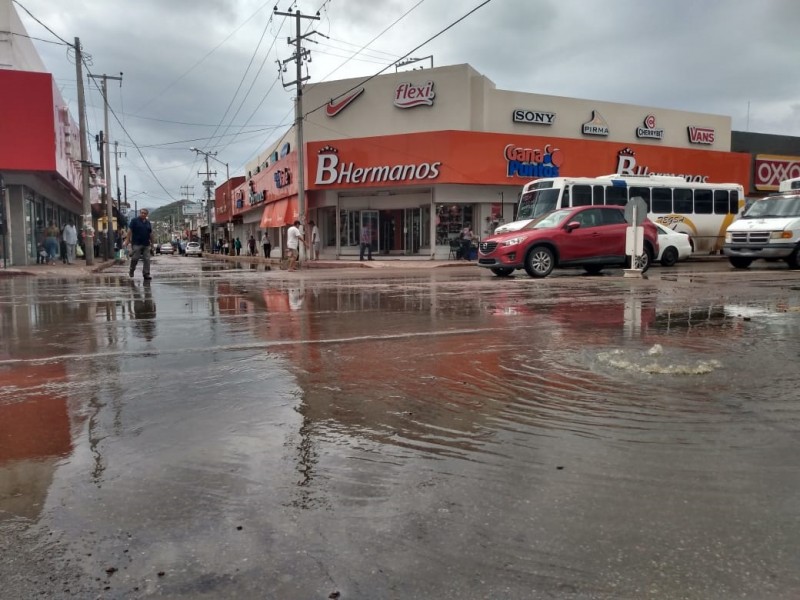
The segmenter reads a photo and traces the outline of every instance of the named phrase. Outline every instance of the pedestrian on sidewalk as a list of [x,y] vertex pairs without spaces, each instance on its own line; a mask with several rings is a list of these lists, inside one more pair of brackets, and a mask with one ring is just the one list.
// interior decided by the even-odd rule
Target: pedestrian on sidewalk
[[238,257],[241,253],[242,244],[239,237],[236,237],[234,243],[235,253]]
[[150,269],[150,255],[152,239],[152,223],[148,220],[149,210],[142,208],[139,213],[139,216],[130,221],[126,240],[126,244],[131,248],[131,261],[129,271],[129,276],[133,277],[140,257],[143,261],[142,273],[145,280],[151,280]]
[[55,257],[59,250],[59,242],[60,232],[54,221],[50,221],[48,227],[45,232],[45,248],[48,254],[48,260],[49,264],[54,265],[55,263]]
[[63,235],[63,240],[66,246],[66,260],[68,264],[72,264],[75,262],[76,254],[76,249],[78,242],[78,234],[75,225],[71,219],[64,228]]
[[257,256],[256,247],[256,242],[255,237],[251,234],[248,240],[248,248],[249,256]]
[[311,259],[315,261],[319,261],[320,246],[321,246],[319,230],[317,226],[314,221],[310,221],[309,224],[311,227]]
[[361,228],[360,239],[360,260],[363,261],[365,252],[367,253],[369,262],[373,260],[371,247],[372,241],[372,232],[370,227],[368,224]]
[[263,231],[261,238],[261,242],[263,249],[265,259],[270,257],[271,249],[271,245],[270,240],[267,233]]

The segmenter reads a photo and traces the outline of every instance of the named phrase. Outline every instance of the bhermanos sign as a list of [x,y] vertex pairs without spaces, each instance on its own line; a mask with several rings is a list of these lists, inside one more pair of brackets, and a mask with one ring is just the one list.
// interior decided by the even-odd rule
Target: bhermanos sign
[[315,181],[317,185],[376,183],[429,180],[436,179],[440,174],[441,161],[402,164],[369,166],[358,166],[353,162],[344,163],[339,160],[337,148],[327,146],[319,150]]

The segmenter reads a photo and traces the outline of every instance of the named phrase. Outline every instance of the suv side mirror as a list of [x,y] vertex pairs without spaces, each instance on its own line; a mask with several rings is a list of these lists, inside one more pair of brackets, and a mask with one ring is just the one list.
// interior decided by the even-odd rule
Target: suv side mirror
[[572,221],[567,224],[566,229],[569,233],[570,232],[575,229],[580,228],[581,224],[577,221]]

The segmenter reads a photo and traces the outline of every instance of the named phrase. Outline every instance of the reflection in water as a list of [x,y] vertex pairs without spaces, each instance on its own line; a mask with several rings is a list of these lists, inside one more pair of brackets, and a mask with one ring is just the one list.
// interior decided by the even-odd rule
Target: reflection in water
[[[547,282],[372,277],[326,281],[295,280],[242,270],[203,282],[161,281],[153,288],[111,282],[76,290],[90,335],[66,317],[44,317],[49,309],[32,308],[44,326],[25,321],[21,301],[0,302],[2,366],[17,367],[16,356],[65,352],[64,340],[71,340],[70,376],[45,389],[73,396],[62,412],[91,421],[61,449],[41,449],[44,459],[6,458],[7,480],[30,477],[21,494],[39,505],[40,527],[61,532],[92,583],[110,566],[124,568],[125,578],[105,578],[109,596],[122,597],[137,585],[144,595],[239,597],[307,598],[343,589],[342,597],[382,597],[389,588],[396,596],[425,598],[630,597],[684,597],[688,588],[702,598],[760,597],[755,589],[791,589],[798,531],[792,501],[800,491],[795,473],[798,374],[786,364],[800,349],[800,313],[731,315],[712,291],[692,290],[691,310],[668,305],[650,283],[639,289],[606,277]],[[702,374],[619,368],[602,357],[620,357],[634,364],[715,364]],[[15,405],[14,394],[0,394],[0,419],[18,418],[1,412]],[[46,304],[60,293],[56,285],[32,302]],[[50,460],[49,477],[26,465]],[[664,574],[651,588],[654,563]]]
[[134,320],[134,330],[138,333],[147,341],[152,341],[155,335],[156,327],[156,306],[153,299],[150,281],[144,281],[142,285],[132,284],[133,305],[132,316]]
[[0,366],[0,520],[10,515],[36,518],[42,509],[58,460],[72,452],[71,425],[66,394],[60,391],[67,382],[66,368],[62,362],[42,364],[16,364]]

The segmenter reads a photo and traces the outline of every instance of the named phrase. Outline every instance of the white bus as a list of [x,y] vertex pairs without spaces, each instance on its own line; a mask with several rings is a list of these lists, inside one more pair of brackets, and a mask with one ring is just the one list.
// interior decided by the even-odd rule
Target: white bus
[[654,175],[634,176],[607,175],[594,178],[541,178],[528,183],[523,187],[515,221],[498,227],[496,233],[520,229],[537,217],[553,210],[572,206],[595,205],[626,205],[629,199],[639,195],[649,207],[648,218],[674,230],[690,235],[695,253],[716,253],[722,249],[726,229],[743,207],[745,199],[743,186],[734,183],[718,184],[687,182],[683,177]]
[[794,178],[785,180],[780,182],[779,187],[779,192],[787,192],[800,190],[800,177]]

